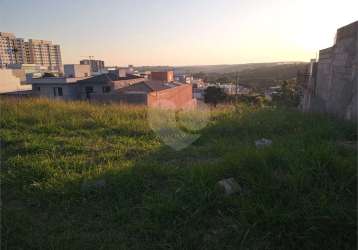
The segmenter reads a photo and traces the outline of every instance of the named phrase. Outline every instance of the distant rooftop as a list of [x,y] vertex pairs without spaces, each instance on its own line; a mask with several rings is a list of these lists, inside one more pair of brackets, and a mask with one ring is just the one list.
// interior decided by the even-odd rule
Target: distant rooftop
[[145,83],[151,90],[156,91],[160,91],[166,89],[173,88],[178,86],[182,84],[176,83],[165,83],[158,81],[146,81]]
[[158,81],[154,81],[148,80],[150,81],[145,81],[133,84],[129,86],[119,89],[120,92],[143,93],[143,92],[148,93],[152,92],[165,90],[167,89],[174,88],[183,84],[178,83],[165,83]]
[[57,77],[42,77],[40,78],[32,78],[28,80],[29,84],[74,84],[81,80],[85,80],[86,78],[87,77],[75,78]]
[[80,81],[82,83],[99,83],[116,81],[127,80],[139,79],[142,78],[134,75],[128,75],[125,77],[119,77],[117,74],[113,73],[105,73],[107,74],[103,74],[96,76],[90,77],[84,80]]

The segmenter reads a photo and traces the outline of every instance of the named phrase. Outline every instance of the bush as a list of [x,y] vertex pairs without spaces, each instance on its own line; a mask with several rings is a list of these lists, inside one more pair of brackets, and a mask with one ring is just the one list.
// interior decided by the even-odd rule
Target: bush
[[211,86],[206,89],[204,95],[204,99],[205,103],[207,103],[211,104],[216,107],[218,103],[225,101],[225,100],[227,97],[227,96],[221,88]]
[[281,89],[277,94],[273,95],[272,100],[274,104],[281,106],[292,107],[296,107],[298,106],[300,102],[300,98],[299,89],[297,85],[296,81],[290,80],[292,81],[284,81],[281,85]]

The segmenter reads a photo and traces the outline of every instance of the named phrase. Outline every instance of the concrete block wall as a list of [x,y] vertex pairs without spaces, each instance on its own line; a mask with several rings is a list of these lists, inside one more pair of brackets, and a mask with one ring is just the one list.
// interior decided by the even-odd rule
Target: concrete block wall
[[337,31],[337,38],[336,43],[333,47],[326,49],[320,51],[320,56],[318,61],[316,74],[313,74],[308,84],[309,89],[306,91],[303,103],[304,110],[309,111],[329,113],[341,118],[349,120],[357,120],[358,116],[357,107],[358,65],[358,21],[342,28]]

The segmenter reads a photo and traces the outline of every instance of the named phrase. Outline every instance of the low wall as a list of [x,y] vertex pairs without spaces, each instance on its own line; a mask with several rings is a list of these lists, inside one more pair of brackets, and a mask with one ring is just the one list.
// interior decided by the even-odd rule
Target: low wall
[[188,84],[186,84],[173,88],[155,92],[148,93],[147,105],[150,107],[155,107],[159,106],[165,108],[173,108],[177,109],[184,108],[194,108],[196,105],[196,99],[193,99],[192,85]]

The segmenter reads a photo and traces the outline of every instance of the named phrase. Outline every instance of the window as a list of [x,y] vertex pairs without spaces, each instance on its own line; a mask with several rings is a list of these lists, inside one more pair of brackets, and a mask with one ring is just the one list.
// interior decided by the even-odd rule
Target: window
[[111,90],[110,86],[105,86],[102,88],[103,92],[104,93],[109,93]]
[[93,92],[93,87],[92,86],[88,86],[85,88],[85,92],[88,93],[93,93],[94,91]]
[[93,87],[91,86],[87,86],[86,88],[85,86],[86,98],[89,99],[91,98],[91,93],[95,92],[93,91]]
[[54,94],[55,98],[57,96],[63,96],[63,92],[61,87],[55,87],[54,90]]

